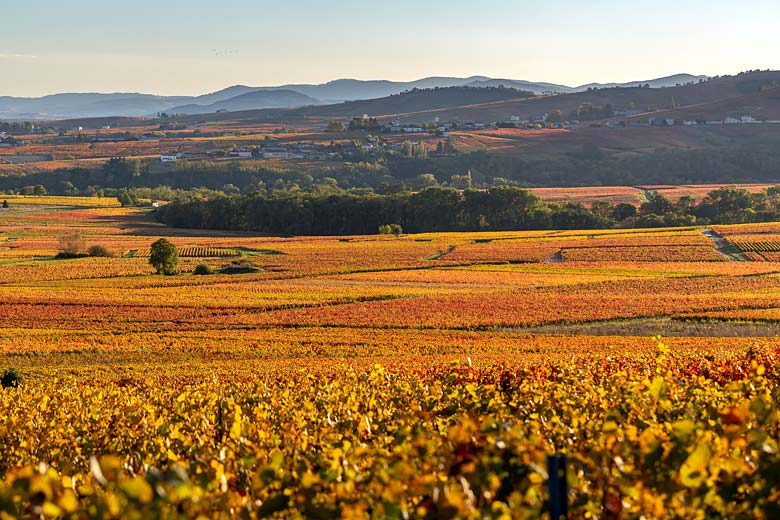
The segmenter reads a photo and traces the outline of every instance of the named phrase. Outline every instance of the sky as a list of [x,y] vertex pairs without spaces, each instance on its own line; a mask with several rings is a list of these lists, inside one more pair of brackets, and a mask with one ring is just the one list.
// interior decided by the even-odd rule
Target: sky
[[780,45],[775,32],[780,23],[780,3],[776,0],[476,0],[398,0],[386,1],[326,0],[133,0],[121,2],[102,0],[38,0],[34,3],[0,0],[0,96],[37,96],[60,92],[140,92],[167,95],[197,95],[233,85],[270,86],[292,83],[320,83],[339,78],[409,80],[430,76],[484,76],[577,85],[593,82],[617,82],[649,79],[680,73],[720,75],[755,69],[780,69]]

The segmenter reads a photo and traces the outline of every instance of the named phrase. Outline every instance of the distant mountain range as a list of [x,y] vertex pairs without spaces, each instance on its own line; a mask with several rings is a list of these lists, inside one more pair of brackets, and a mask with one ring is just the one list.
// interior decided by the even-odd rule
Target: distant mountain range
[[202,114],[220,111],[234,111],[271,108],[289,108],[382,98],[413,89],[462,86],[479,87],[492,87],[503,86],[537,94],[552,92],[563,94],[581,92],[594,88],[649,84],[653,88],[667,87],[698,81],[707,77],[687,74],[681,74],[662,78],[624,83],[591,84],[574,87],[549,83],[475,76],[467,78],[443,77],[431,77],[411,82],[369,81],[350,79],[341,79],[318,85],[307,84],[285,85],[274,87],[253,87],[238,85],[200,96],[162,96],[134,93],[69,93],[52,95],[36,98],[0,97],[0,119],[29,119],[46,120],[91,117],[126,116],[133,117],[152,116],[160,112],[172,114]]
[[250,110],[259,108],[292,108],[322,104],[319,100],[292,90],[258,90],[252,91],[206,105],[195,103],[175,107],[169,110],[172,114],[196,114],[209,112]]

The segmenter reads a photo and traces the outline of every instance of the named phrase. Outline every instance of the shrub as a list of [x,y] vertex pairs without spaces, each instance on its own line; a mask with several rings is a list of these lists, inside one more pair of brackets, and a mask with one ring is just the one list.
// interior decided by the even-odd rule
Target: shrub
[[246,261],[235,261],[230,264],[222,269],[221,272],[224,274],[246,274],[257,273],[263,271],[261,269],[250,262]]
[[109,258],[115,256],[113,252],[106,247],[102,245],[91,245],[88,250],[88,255],[92,257],[100,257]]
[[55,257],[55,259],[60,260],[64,260],[84,258],[90,256],[85,253],[75,253],[59,252]]
[[213,271],[208,265],[204,264],[199,264],[194,268],[193,273],[195,275],[209,275],[213,274]]
[[398,224],[389,224],[380,226],[379,231],[380,234],[390,235],[391,234],[397,236],[401,235],[403,232],[402,227]]
[[4,372],[0,380],[0,385],[4,388],[15,388],[19,386],[21,379],[18,373],[14,368],[10,368]]

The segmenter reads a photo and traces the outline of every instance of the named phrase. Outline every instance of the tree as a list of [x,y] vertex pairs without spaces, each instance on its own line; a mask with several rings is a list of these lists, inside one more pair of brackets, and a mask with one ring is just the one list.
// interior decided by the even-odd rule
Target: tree
[[453,154],[457,153],[457,150],[455,146],[455,142],[453,138],[450,136],[445,140],[444,146],[444,150],[443,150],[445,154]]
[[117,197],[118,200],[123,207],[134,206],[138,204],[138,198],[132,193],[127,190],[122,190]]
[[472,174],[470,170],[464,175],[453,175],[451,178],[451,186],[455,188],[460,190],[464,190],[468,189],[472,187]]
[[347,126],[343,122],[339,121],[331,121],[328,125],[325,132],[332,133],[341,133],[347,131]]
[[439,185],[439,184],[436,178],[433,174],[428,173],[426,174],[421,174],[417,176],[413,179],[413,185],[416,190],[421,190],[430,187],[434,187]]
[[627,203],[618,203],[614,208],[611,214],[612,219],[616,221],[621,222],[629,218],[635,217],[637,214],[637,209],[635,205]]
[[162,238],[152,244],[149,262],[157,271],[157,274],[162,274],[169,276],[174,274],[179,259],[179,255],[175,245],[165,238]]
[[422,159],[427,158],[428,154],[427,149],[423,141],[421,140],[420,140],[417,146],[414,147],[414,156]]
[[84,247],[84,241],[81,235],[77,233],[62,236],[59,241],[60,243],[61,255],[66,258],[69,257],[71,258],[77,256]]
[[652,192],[648,197],[646,202],[641,205],[640,209],[641,215],[663,215],[672,211],[673,205],[671,201],[656,192]]
[[7,200],[3,200],[2,206],[4,210],[9,208],[9,204]]
[[563,112],[559,109],[553,109],[548,115],[547,121],[550,123],[557,124],[562,123],[566,121],[566,117]]
[[379,231],[380,234],[389,235],[391,234],[397,237],[403,233],[403,230],[400,224],[389,224],[380,226]]

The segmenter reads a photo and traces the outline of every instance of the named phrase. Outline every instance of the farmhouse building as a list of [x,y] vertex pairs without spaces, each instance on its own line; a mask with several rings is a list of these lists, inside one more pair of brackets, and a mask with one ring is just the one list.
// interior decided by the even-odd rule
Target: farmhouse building
[[243,148],[242,148],[231,151],[229,155],[232,157],[236,158],[247,159],[252,157],[252,151],[249,149]]

